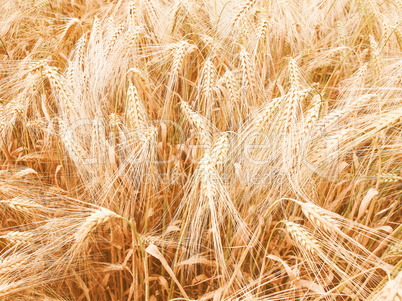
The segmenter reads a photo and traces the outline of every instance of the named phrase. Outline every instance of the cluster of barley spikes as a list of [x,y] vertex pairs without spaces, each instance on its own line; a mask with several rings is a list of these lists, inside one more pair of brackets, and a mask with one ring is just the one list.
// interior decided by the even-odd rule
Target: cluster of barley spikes
[[394,0],[0,0],[0,300],[159,301],[165,300],[378,301],[398,301],[402,300],[402,0]]

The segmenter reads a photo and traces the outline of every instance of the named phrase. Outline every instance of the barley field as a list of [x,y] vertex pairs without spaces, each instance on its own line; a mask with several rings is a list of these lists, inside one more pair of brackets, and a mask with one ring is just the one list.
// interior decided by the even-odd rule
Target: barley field
[[0,0],[0,300],[157,301],[167,300],[370,301],[402,301],[402,0]]

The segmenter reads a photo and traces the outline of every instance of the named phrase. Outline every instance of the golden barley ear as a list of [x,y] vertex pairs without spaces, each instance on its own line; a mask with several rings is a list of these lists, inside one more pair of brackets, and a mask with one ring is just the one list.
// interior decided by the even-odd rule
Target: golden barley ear
[[285,225],[286,229],[292,238],[299,248],[306,250],[308,252],[313,255],[318,252],[318,253],[322,252],[318,241],[311,236],[308,232],[299,225],[293,222],[287,221],[285,221]]
[[400,271],[399,274],[393,279],[388,280],[380,291],[369,298],[369,300],[388,301],[397,301],[402,299],[402,274]]
[[128,128],[131,129],[145,130],[149,125],[149,118],[145,108],[138,94],[136,87],[130,82],[128,87],[127,94],[126,120]]
[[96,210],[90,215],[80,227],[76,233],[75,236],[75,241],[77,245],[81,245],[87,239],[91,232],[92,232],[99,226],[109,221],[113,218],[120,218],[120,216],[112,211],[109,210],[105,208],[101,208]]
[[181,109],[183,112],[186,118],[188,118],[195,127],[198,133],[201,143],[209,148],[211,145],[212,135],[211,128],[209,124],[209,121],[205,119],[202,115],[199,114],[194,111],[193,110],[189,104],[184,101],[181,101],[180,104]]

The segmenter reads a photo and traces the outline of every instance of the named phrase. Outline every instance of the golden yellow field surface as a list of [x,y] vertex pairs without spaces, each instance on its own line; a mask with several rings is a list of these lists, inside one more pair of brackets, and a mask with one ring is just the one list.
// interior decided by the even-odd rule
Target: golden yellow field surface
[[157,301],[172,300],[364,301],[402,301],[402,0],[1,0],[0,11],[0,300]]

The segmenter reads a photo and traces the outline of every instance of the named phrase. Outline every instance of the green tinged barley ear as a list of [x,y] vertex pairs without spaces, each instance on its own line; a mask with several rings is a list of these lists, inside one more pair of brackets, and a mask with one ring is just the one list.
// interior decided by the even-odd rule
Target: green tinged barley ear
[[396,243],[391,246],[388,253],[392,255],[402,255],[402,241],[400,241]]
[[299,248],[304,250],[310,253],[310,254],[319,253],[321,252],[318,241],[313,238],[307,231],[298,224],[289,221],[285,221],[285,226],[287,231],[290,235],[293,240],[297,245]]
[[[395,24],[394,22],[393,30],[395,35],[400,48],[402,49],[402,31],[401,26],[402,26],[399,20],[396,20]],[[401,9],[402,11],[402,8]]]
[[149,117],[148,119],[147,113],[143,104],[138,94],[136,87],[130,81],[127,93],[127,98],[126,117],[126,121],[128,128],[132,129],[136,129],[143,130],[147,128],[149,123],[148,124]]
[[99,226],[109,221],[113,218],[121,218],[121,216],[117,214],[112,211],[105,208],[101,208],[96,210],[88,217],[75,234],[74,238],[75,238],[76,243],[83,243],[90,234],[92,232]]
[[340,44],[341,46],[345,46],[346,36],[346,30],[344,24],[342,22],[338,21],[336,24],[337,26],[339,38]]
[[380,176],[380,178],[381,182],[388,183],[394,183],[400,181],[402,181],[402,177],[397,175],[398,174],[389,172],[387,173],[382,173]]

